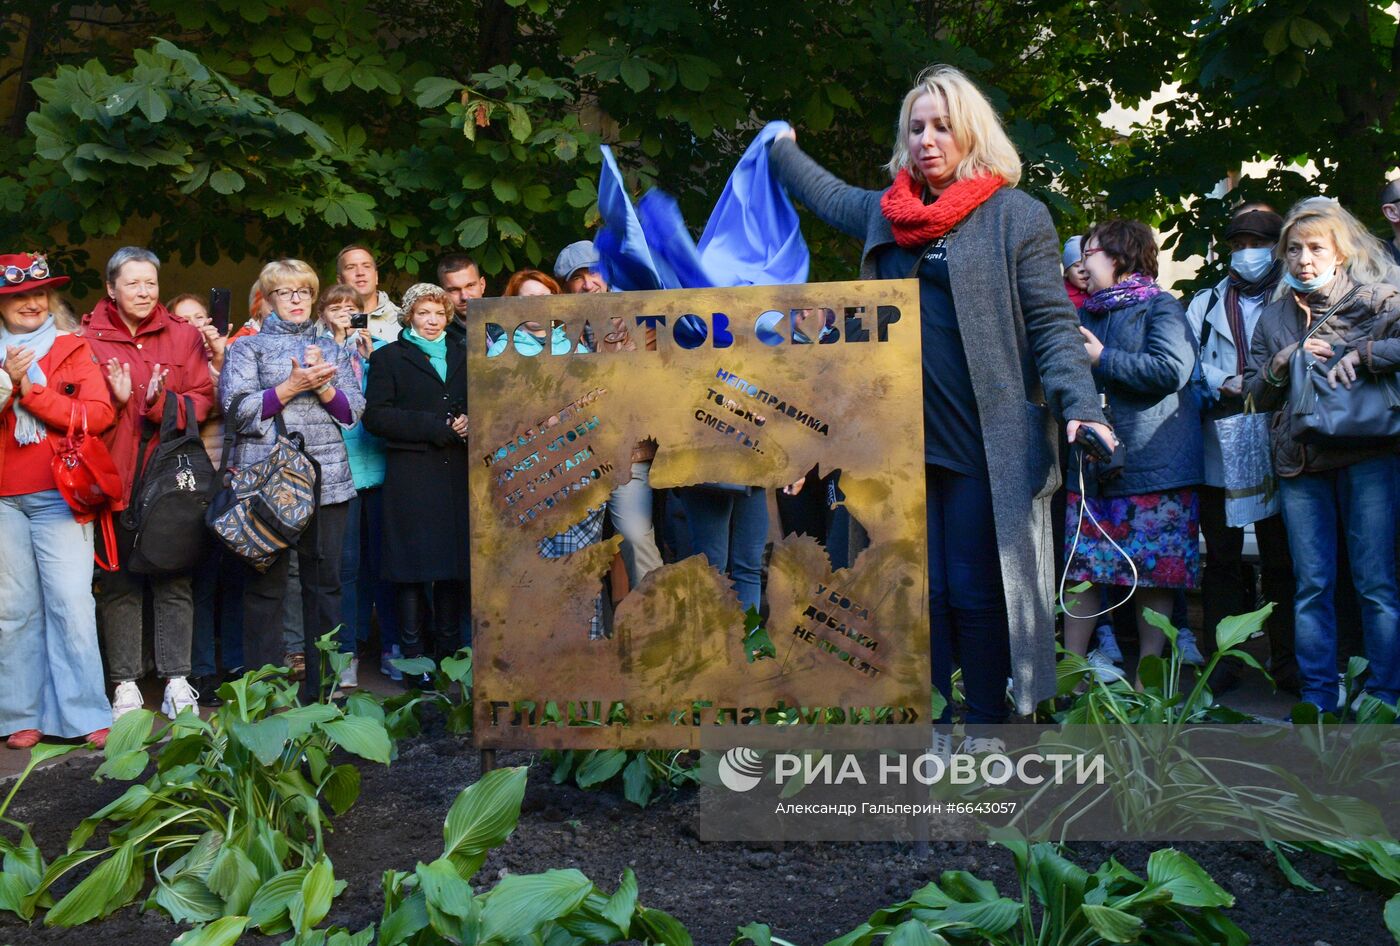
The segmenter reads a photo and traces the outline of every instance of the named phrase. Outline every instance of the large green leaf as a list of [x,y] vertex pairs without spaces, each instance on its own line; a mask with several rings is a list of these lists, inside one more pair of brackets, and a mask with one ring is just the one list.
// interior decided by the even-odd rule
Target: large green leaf
[[1164,848],[1153,852],[1149,857],[1147,871],[1149,883],[1157,885],[1170,891],[1174,902],[1180,905],[1191,907],[1228,907],[1234,905],[1234,897],[1218,885],[1201,866],[1188,856],[1174,849]]
[[1220,620],[1216,630],[1216,643],[1218,651],[1236,648],[1262,629],[1264,623],[1273,610],[1274,604],[1270,602],[1260,609],[1243,615],[1233,615]]
[[226,913],[242,915],[246,913],[258,889],[260,880],[257,870],[244,852],[237,845],[227,844],[220,849],[206,879],[209,889],[224,899]]
[[108,761],[131,751],[143,748],[150,738],[155,715],[151,710],[137,709],[126,713],[114,721],[103,749],[104,756]]
[[476,942],[480,918],[480,909],[470,884],[460,876],[454,864],[448,858],[440,858],[430,864],[418,864],[416,874],[425,902],[430,923],[437,932],[453,941]]
[[[444,856],[452,859],[461,870],[465,862],[504,842],[513,831],[518,821],[527,779],[527,769],[523,767],[494,769],[460,793],[450,809],[444,824]],[[471,879],[468,873],[463,879]]]
[[645,752],[637,752],[623,771],[624,798],[640,807],[645,807],[651,799],[653,788],[653,779]]
[[291,735],[286,720],[277,715],[251,723],[235,719],[230,724],[230,728],[240,743],[244,744],[257,760],[264,765],[272,765],[281,755],[281,751],[287,747],[287,737]]
[[322,730],[340,747],[353,754],[371,761],[389,764],[392,748],[387,732],[382,723],[363,717],[346,717],[321,724]]
[[135,841],[130,841],[122,845],[62,898],[45,916],[44,925],[66,927],[79,925],[105,915],[123,904],[112,901],[126,884],[135,863]]
[[484,898],[481,916],[481,934],[483,939],[510,942],[526,937],[545,923],[556,920],[576,909],[593,889],[591,881],[577,869],[563,869],[532,875],[507,875]]
[[1127,912],[1106,906],[1090,904],[1085,904],[1082,908],[1085,918],[1091,927],[1106,940],[1113,943],[1136,943],[1145,927],[1143,920]]
[[94,777],[99,779],[110,778],[122,781],[130,781],[136,779],[144,772],[150,761],[147,751],[141,749],[134,749],[105,759],[95,772]]
[[637,878],[630,867],[624,869],[624,873],[618,887],[601,910],[603,916],[623,933],[625,938],[629,932],[631,919],[637,905],[638,891]]
[[423,108],[438,108],[459,93],[463,88],[462,83],[454,79],[438,76],[430,76],[419,80],[416,84],[413,91],[415,104]]
[[921,922],[914,919],[910,919],[896,926],[882,942],[887,946],[948,946],[948,941],[941,935],[931,931]]
[[255,927],[268,927],[274,925],[288,914],[291,899],[300,894],[303,880],[308,872],[308,868],[302,867],[281,873],[262,885],[249,905],[248,923]]
[[654,909],[640,908],[636,914],[633,932],[633,938],[642,939],[637,930],[644,931],[647,942],[661,946],[693,946],[693,941],[687,929],[680,922],[670,915],[662,911]]
[[621,749],[610,749],[606,750],[595,750],[578,768],[575,775],[576,782],[580,788],[588,788],[602,783],[613,777],[626,765],[628,753]]
[[224,914],[224,901],[193,875],[181,875],[170,881],[158,883],[150,901],[160,907],[177,923],[200,923],[218,918]]
[[321,922],[329,911],[335,891],[335,881],[331,861],[323,854],[303,879],[300,890],[304,906],[304,910],[299,930],[311,929]]
[[407,897],[382,921],[379,932],[379,946],[398,946],[430,924],[424,893],[419,889]]
[[1400,944],[1400,894],[1396,894],[1386,903],[1383,913],[1385,923],[1387,928],[1394,938],[1397,944]]
[[350,764],[343,764],[332,769],[323,786],[322,793],[336,815],[342,815],[352,807],[360,794],[361,776],[358,768]]
[[247,916],[226,916],[209,924],[187,931],[173,941],[172,946],[234,946],[250,922]]

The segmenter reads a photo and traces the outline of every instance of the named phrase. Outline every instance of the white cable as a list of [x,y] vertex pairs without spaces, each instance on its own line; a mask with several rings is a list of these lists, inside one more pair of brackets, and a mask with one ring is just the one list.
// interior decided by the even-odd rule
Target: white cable
[[[1084,452],[1082,448],[1079,452],[1079,468],[1078,472],[1080,503],[1080,508],[1074,537],[1059,584],[1058,601],[1063,612],[1069,617],[1086,620],[1100,617],[1110,613],[1128,602],[1137,590],[1139,577],[1135,562],[1102,527],[1089,508],[1088,497],[1085,489],[1084,466]],[[1083,616],[1072,614],[1065,602],[1064,596],[1068,572],[1072,563],[1082,531],[1083,522],[1086,514],[1090,520],[1100,533],[1127,562],[1133,575],[1133,581],[1129,594],[1120,602],[1094,614]]]

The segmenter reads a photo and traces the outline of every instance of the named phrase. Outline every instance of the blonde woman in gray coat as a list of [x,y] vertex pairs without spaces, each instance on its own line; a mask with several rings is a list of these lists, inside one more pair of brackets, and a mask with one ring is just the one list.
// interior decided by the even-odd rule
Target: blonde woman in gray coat
[[1018,190],[1020,159],[986,97],[965,75],[950,66],[927,69],[902,101],[887,190],[870,190],[842,183],[801,151],[791,131],[773,143],[769,163],[788,191],[827,223],[864,242],[861,278],[919,278],[921,304],[931,640],[934,683],[947,697],[953,664],[962,666],[968,723],[1001,723],[1007,718],[1006,681],[1012,677],[1016,711],[1025,714],[1055,692],[1055,627],[1053,603],[1058,557],[1051,533],[1050,498],[1061,482],[1056,454],[1056,416],[1064,421],[1071,441],[1085,425],[1113,444],[1098,401],[1076,315],[1063,290],[1057,236],[1045,206]]

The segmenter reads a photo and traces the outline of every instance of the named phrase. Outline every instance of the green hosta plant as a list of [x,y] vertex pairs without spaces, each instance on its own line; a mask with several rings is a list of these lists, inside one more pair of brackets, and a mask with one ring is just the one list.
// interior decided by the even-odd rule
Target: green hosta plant
[[1193,682],[1184,678],[1186,668],[1177,643],[1177,630],[1169,618],[1147,608],[1143,616],[1166,635],[1169,649],[1165,657],[1145,656],[1137,666],[1141,689],[1137,691],[1130,680],[1097,680],[1083,657],[1062,650],[1057,670],[1059,696],[1069,697],[1082,687],[1067,710],[1053,715],[1056,721],[1067,724],[1150,723],[1177,726],[1189,723],[1232,723],[1254,721],[1249,717],[1216,703],[1207,681],[1220,661],[1234,658],[1268,675],[1258,661],[1241,646],[1260,631],[1274,607],[1271,602],[1255,612],[1224,618],[1216,628],[1216,650],[1205,667],[1196,670]]
[[384,702],[391,733],[398,739],[418,732],[418,710],[434,705],[444,713],[447,731],[454,734],[470,734],[473,724],[473,653],[471,647],[465,647],[438,662],[427,656],[393,659],[392,664],[407,676],[428,675],[430,686],[413,688],[407,695],[392,698]]
[[[904,901],[876,912],[869,920],[826,946],[994,946],[1096,946],[1113,943],[1159,946],[1244,946],[1249,937],[1222,912],[1235,902],[1193,859],[1171,848],[1156,851],[1149,857],[1145,879],[1111,859],[1091,874],[1070,861],[1051,843],[1032,844],[1005,834],[999,841],[1014,853],[1019,884],[1019,897],[1003,897],[993,884],[962,871],[947,871]],[[755,924],[742,928],[731,946],[751,942],[759,946],[782,943],[766,926]]]
[[667,791],[700,781],[699,771],[694,762],[694,753],[687,750],[640,750],[600,749],[596,750],[544,750],[541,758],[554,766],[552,778],[557,785],[572,780],[582,789],[593,789],[620,783],[625,799],[644,808],[655,798]]
[[[321,919],[336,886],[324,855],[323,836],[332,815],[344,813],[358,798],[361,777],[355,765],[331,760],[337,748],[366,760],[389,764],[392,743],[372,698],[352,698],[344,709],[328,702],[298,705],[297,687],[280,668],[265,667],[219,688],[225,702],[206,722],[189,710],[154,731],[155,715],[146,709],[128,713],[113,725],[95,778],[134,782],[120,797],[82,821],[73,831],[64,854],[48,863],[23,829],[18,843],[5,842],[0,905],[28,921],[45,909],[45,925],[74,926],[108,914],[149,891],[145,905],[163,910],[178,922],[203,922],[229,915],[252,915],[252,924],[272,933],[312,926]],[[81,869],[86,875],[57,901],[50,892],[57,881]],[[277,902],[274,894],[294,888],[302,895]],[[56,750],[40,745],[35,759]],[[329,634],[321,646],[333,647]]]
[[[601,946],[625,941],[668,946],[692,946],[692,940],[682,925],[668,914],[642,906],[638,901],[638,882],[630,869],[625,871],[616,890],[606,893],[576,869],[553,870],[531,875],[508,875],[486,892],[477,893],[472,885],[490,850],[505,842],[517,825],[526,784],[525,767],[492,770],[459,794],[445,820],[443,852],[430,863],[418,863],[412,871],[387,870],[383,876],[384,903],[380,924],[353,933],[343,928],[323,930],[300,929],[287,946],[447,946],[504,946],[527,943],[561,946]],[[234,941],[218,939],[248,917],[228,918],[222,931],[214,924],[186,935],[191,939],[176,946],[205,946]]]

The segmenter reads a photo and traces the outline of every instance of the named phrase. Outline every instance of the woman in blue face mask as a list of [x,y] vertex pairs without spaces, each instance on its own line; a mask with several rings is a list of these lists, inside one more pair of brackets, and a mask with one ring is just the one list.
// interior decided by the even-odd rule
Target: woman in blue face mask
[[1304,699],[1327,713],[1338,709],[1337,623],[1334,603],[1340,543],[1344,536],[1360,603],[1369,670],[1365,686],[1371,694],[1393,706],[1400,695],[1400,594],[1396,579],[1396,524],[1400,509],[1400,463],[1393,442],[1301,443],[1294,439],[1288,362],[1301,344],[1318,360],[1329,363],[1328,382],[1350,387],[1360,372],[1385,373],[1400,369],[1400,292],[1384,282],[1391,268],[1380,243],[1333,199],[1311,198],[1294,206],[1284,224],[1276,253],[1285,265],[1281,285],[1261,315],[1244,375],[1244,390],[1262,411],[1275,411],[1269,434],[1295,576],[1295,646]]
[[[1284,220],[1267,205],[1247,202],[1235,210],[1223,235],[1230,248],[1228,274],[1215,285],[1201,290],[1188,303],[1186,314],[1199,349],[1201,374],[1214,401],[1203,415],[1204,482],[1199,489],[1200,527],[1206,543],[1202,589],[1204,617],[1201,644],[1207,654],[1213,650],[1214,629],[1223,618],[1255,609],[1243,561],[1244,529],[1230,526],[1226,514],[1224,455],[1217,422],[1243,412],[1242,381],[1251,343],[1263,309],[1278,286],[1284,263],[1273,255]],[[1282,518],[1276,513],[1253,523],[1261,560],[1261,581],[1265,598],[1277,604],[1266,625],[1270,648],[1269,670],[1279,688],[1296,693],[1299,685],[1293,653],[1293,575]],[[1236,686],[1243,671],[1242,662],[1219,663],[1209,683],[1220,694]],[[1232,439],[1229,449],[1239,449],[1239,442]]]

